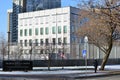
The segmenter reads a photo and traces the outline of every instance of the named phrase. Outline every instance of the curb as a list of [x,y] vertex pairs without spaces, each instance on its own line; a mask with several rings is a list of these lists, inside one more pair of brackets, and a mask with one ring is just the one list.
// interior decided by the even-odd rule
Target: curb
[[111,71],[107,72],[97,72],[102,74],[97,74],[97,76],[94,72],[93,74],[95,75],[88,75],[90,74],[85,75],[85,74],[82,76],[71,77],[71,78],[76,79],[88,78],[101,77],[110,76],[114,75],[112,76],[116,75],[120,75],[120,71]]

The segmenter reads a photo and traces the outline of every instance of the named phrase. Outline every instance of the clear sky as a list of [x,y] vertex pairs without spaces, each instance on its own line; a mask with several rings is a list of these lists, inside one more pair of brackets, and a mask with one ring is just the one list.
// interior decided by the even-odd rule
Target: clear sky
[[[1,33],[5,34],[6,37],[7,34],[7,10],[12,8],[12,0],[0,0],[0,33]],[[74,0],[62,0],[62,6],[75,6],[76,5],[76,1]]]
[[12,0],[0,0],[0,34],[1,32],[6,35],[7,33],[7,9],[11,9],[12,7]]

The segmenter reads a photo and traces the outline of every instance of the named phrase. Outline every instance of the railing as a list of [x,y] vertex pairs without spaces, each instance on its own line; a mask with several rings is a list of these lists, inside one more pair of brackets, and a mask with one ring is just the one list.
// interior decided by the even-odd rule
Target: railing
[[[20,43],[10,43],[10,48],[8,52],[7,45],[7,44],[3,46],[2,42],[1,44],[0,42],[0,59],[3,59],[8,60],[8,54],[11,61],[12,60],[31,60],[29,59],[34,60],[45,60],[54,59],[58,60],[65,59],[83,59],[82,51],[84,48],[84,44],[82,43],[78,43],[64,44],[60,43],[62,44],[55,44],[50,43],[46,45],[47,44],[42,44],[42,46],[39,42],[37,46],[36,47],[35,43],[32,43],[32,46],[27,43],[27,46],[23,46],[25,45],[23,42],[22,46]],[[102,59],[104,55],[104,53],[98,48],[92,44],[87,44],[87,59]],[[112,57],[112,59],[116,58],[120,58],[120,53],[119,55],[120,50],[120,46],[118,45],[114,45],[109,58],[111,59]],[[57,49],[56,50],[56,45],[57,45]],[[9,51],[9,55],[8,53]]]

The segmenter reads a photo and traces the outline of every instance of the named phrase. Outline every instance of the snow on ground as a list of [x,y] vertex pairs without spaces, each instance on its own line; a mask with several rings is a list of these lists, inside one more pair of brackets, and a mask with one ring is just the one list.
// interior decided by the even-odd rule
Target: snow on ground
[[105,68],[107,70],[120,70],[120,65],[106,65]]
[[[1,71],[0,74],[17,74],[15,75],[19,74],[17,75],[23,74],[21,75],[26,74],[26,75],[29,74],[38,74],[36,75],[40,74],[44,75],[48,75],[53,74],[51,75],[56,74],[69,74],[80,73],[84,73],[86,71],[82,70],[59,70],[55,71],[30,71],[26,72],[22,71],[18,71],[6,72]],[[87,70],[87,72],[93,72],[93,70]]]
[[[47,69],[42,71],[38,70],[25,72],[23,71],[17,71],[7,72],[3,72],[1,68],[0,74],[6,74],[4,75],[10,74],[8,75],[12,74],[10,75],[14,74],[19,75],[25,75],[23,74],[27,75],[32,74],[37,75],[41,75],[39,74],[44,75],[58,74],[68,74],[81,73],[87,73],[91,72],[94,73],[94,70],[86,70],[85,67],[86,68],[86,66],[77,66],[75,67],[64,67],[64,69],[61,68],[63,67],[56,68],[58,67],[54,67],[50,68],[52,70],[48,71],[47,68],[48,70],[47,66],[46,68],[41,67],[41,69],[45,69]],[[106,65],[105,68],[105,70],[120,70],[120,65]],[[88,68],[95,68],[92,66],[87,66],[87,67]],[[35,67],[34,69],[40,69],[39,67]],[[85,68],[84,69],[84,70],[80,70],[80,68]],[[53,70],[56,69],[58,70]]]

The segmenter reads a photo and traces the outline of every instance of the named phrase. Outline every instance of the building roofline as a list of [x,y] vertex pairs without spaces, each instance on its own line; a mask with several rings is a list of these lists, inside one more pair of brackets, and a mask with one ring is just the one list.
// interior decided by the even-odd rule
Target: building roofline
[[8,9],[7,12],[13,12],[13,9]]
[[42,10],[34,11],[27,12],[21,13],[18,14],[25,14],[23,13],[27,14],[25,13],[30,13],[42,11],[53,10],[63,8],[72,8],[79,9],[79,8],[71,6],[65,6],[63,7],[55,8]]

